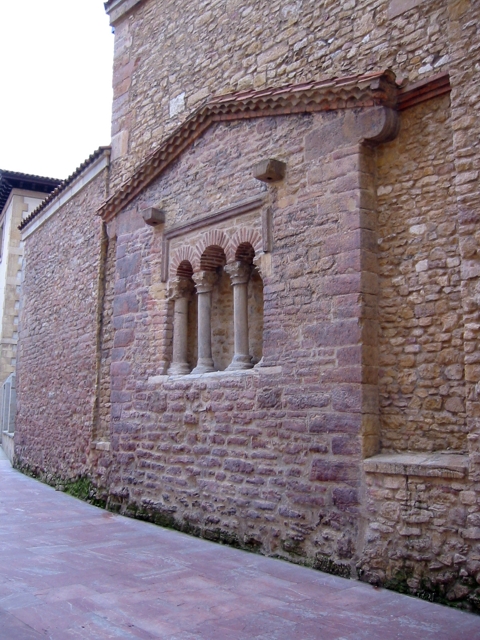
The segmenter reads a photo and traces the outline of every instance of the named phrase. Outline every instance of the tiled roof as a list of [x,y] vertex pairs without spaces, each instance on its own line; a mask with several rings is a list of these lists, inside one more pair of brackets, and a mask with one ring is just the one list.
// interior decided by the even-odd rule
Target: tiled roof
[[47,207],[50,203],[67,189],[82,173],[86,169],[105,153],[110,152],[110,146],[101,146],[86,159],[72,174],[61,183],[57,183],[56,187],[29,216],[25,218],[19,226],[19,229],[22,230]]
[[209,127],[215,122],[280,115],[294,114],[379,105],[397,108],[397,90],[394,73],[387,71],[317,81],[256,91],[248,91],[215,97],[202,107],[198,109],[169,136],[164,141],[157,150],[144,161],[130,178],[126,180],[98,211],[99,215],[106,221],[110,220],[166,169],[173,160]]
[[57,179],[10,171],[0,169],[0,212],[2,211],[11,193],[12,189],[20,189],[48,194],[62,182]]

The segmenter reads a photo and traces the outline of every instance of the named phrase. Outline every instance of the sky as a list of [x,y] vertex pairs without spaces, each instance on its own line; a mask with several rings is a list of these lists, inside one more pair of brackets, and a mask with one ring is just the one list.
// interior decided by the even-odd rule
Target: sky
[[0,0],[0,169],[15,171],[62,179],[67,177],[99,146],[109,144],[112,95],[113,36],[102,0]]

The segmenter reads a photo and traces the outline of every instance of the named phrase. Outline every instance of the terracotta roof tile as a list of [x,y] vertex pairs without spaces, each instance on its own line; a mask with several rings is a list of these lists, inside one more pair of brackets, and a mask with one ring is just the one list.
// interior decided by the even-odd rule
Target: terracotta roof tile
[[382,105],[397,108],[397,88],[394,74],[389,71],[333,79],[323,78],[317,81],[255,91],[251,90],[214,97],[202,107],[193,112],[138,168],[101,207],[98,212],[106,222],[110,220],[158,176],[189,145],[214,122],[271,116],[314,112],[326,110],[350,108],[374,105]]
[[111,151],[109,146],[101,146],[86,159],[70,176],[60,183],[58,185],[29,216],[25,218],[19,226],[20,231],[23,229],[36,217],[57,197],[67,189],[81,173],[100,157],[104,154]]
[[333,78],[324,77],[316,81],[255,91],[251,90],[212,97],[206,104],[195,111],[153,152],[99,209],[98,214],[106,221],[110,220],[166,169],[173,160],[177,157],[214,122],[229,121],[242,119],[315,112],[329,110],[381,105],[401,110],[450,90],[448,74],[441,74],[400,90],[395,83],[395,75],[389,70],[381,72],[370,72],[362,75]]

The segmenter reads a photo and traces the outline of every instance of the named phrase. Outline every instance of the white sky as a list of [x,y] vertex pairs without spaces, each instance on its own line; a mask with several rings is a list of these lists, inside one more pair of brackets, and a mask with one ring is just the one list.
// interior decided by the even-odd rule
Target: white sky
[[97,148],[110,143],[110,127],[112,91],[113,36],[102,0],[0,0],[0,168],[56,178],[66,178]]

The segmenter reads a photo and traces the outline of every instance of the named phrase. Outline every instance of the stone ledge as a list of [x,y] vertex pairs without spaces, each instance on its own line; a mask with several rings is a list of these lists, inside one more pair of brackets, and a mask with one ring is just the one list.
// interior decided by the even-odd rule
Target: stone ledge
[[282,368],[281,364],[276,366],[258,367],[254,367],[250,369],[234,371],[216,371],[207,373],[197,374],[190,373],[185,375],[175,375],[171,376],[166,374],[148,377],[148,384],[156,384],[168,381],[184,380],[213,379],[218,379],[235,378],[247,376],[272,375],[277,375],[282,373]]
[[364,470],[368,473],[374,473],[396,475],[456,478],[462,478],[466,477],[468,470],[468,455],[464,454],[458,454],[447,452],[436,452],[432,453],[422,453],[380,454],[364,460]]

